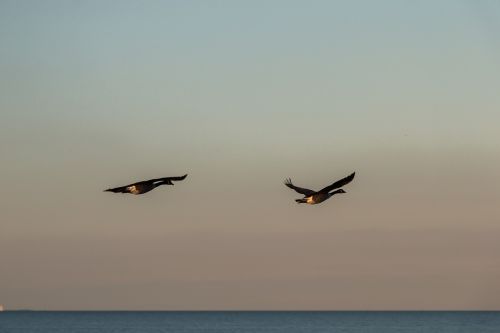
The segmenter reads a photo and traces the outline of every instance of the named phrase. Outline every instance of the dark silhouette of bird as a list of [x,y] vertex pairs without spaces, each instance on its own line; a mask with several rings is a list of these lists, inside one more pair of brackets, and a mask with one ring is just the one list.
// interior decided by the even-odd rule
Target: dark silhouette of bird
[[142,181],[131,184],[125,186],[107,189],[105,191],[117,193],[128,193],[137,195],[146,193],[152,190],[161,185],[174,185],[171,181],[182,181],[187,177],[187,173],[186,175],[178,177],[167,177]]
[[318,191],[303,188],[293,185],[290,178],[286,179],[284,183],[288,187],[294,190],[299,193],[304,195],[304,198],[294,200],[298,203],[305,203],[313,205],[318,204],[330,198],[334,195],[338,193],[346,193],[341,187],[351,182],[355,175],[355,171],[352,174],[344,178],[339,180],[328,186]]

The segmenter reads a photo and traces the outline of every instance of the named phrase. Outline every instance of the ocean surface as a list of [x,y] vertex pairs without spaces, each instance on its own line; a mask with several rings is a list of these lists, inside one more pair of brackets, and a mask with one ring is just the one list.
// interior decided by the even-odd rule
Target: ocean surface
[[0,313],[0,333],[22,333],[27,332],[46,333],[118,333],[135,332],[139,333],[168,332],[232,332],[236,333],[265,332],[370,332],[377,333],[406,332],[433,332],[448,333],[473,332],[477,333],[490,332],[500,333],[500,312],[237,312],[107,312],[79,312],[7,311]]

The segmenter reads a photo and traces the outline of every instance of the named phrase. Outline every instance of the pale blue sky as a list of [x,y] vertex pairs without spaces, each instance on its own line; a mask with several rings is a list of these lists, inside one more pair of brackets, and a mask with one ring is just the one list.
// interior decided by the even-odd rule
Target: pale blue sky
[[[498,256],[500,177],[500,93],[500,3],[491,1],[92,1],[0,1],[0,145],[3,180],[0,244],[0,262],[0,304],[10,307],[61,309],[258,309],[433,308],[500,308],[500,288]],[[318,188],[355,170],[358,178],[346,188],[347,194],[316,207],[298,207],[292,199],[299,197],[281,184],[289,176],[300,186]],[[189,173],[188,179],[172,188],[161,188],[142,197],[114,196],[101,190],[137,180]],[[382,244],[399,254],[413,248],[411,257],[388,255]],[[441,282],[456,281],[451,288],[438,288]],[[405,271],[386,269],[400,263]],[[67,296],[52,296],[55,287]],[[298,262],[284,253],[299,255]],[[134,306],[123,303],[134,298]]]

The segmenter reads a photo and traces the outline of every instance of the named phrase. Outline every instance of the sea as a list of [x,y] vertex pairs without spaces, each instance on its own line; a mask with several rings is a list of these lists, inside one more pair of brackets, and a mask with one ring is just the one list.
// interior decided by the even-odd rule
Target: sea
[[96,312],[84,311],[80,312],[46,311],[0,311],[0,333],[147,333],[174,332],[178,333],[209,332],[251,333],[256,332],[269,333],[284,332],[288,333],[303,332],[342,332],[357,333],[428,332],[451,333],[472,332],[476,333],[491,332],[500,333],[500,312],[481,312],[477,311],[449,312],[440,311],[436,312],[384,312],[334,311],[330,312],[278,311],[258,311],[182,312],[144,312],[126,311],[108,312],[104,311]]

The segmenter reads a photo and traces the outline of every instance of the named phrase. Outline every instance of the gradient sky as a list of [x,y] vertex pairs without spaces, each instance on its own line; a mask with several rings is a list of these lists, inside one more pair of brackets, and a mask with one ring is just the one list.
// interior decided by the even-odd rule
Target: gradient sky
[[[11,308],[78,310],[114,309],[189,310],[238,309],[500,309],[500,2],[492,1],[4,1],[0,1],[0,153],[2,188],[0,192],[0,303]],[[287,176],[300,186],[318,189],[356,170],[356,180],[344,188],[348,193],[314,207],[295,204],[298,195],[281,184]],[[187,180],[140,196],[105,194],[101,190],[138,180],[189,173]]]

